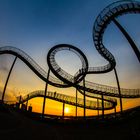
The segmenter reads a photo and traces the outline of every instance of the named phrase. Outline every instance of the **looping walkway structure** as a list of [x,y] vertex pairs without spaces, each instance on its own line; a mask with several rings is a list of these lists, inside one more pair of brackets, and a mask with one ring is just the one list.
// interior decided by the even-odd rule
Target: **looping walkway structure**
[[[86,57],[82,51],[75,47],[71,45],[65,44],[60,44],[58,45],[57,45],[50,49],[48,53],[47,58],[48,65],[50,69],[54,74],[57,77],[65,83],[70,87],[76,85],[82,81],[86,75],[88,70],[88,61]],[[59,66],[56,62],[55,59],[55,55],[58,51],[62,51],[63,50],[68,50],[74,52],[80,59],[82,64],[82,68],[73,76],[69,74],[61,68]],[[62,86],[64,85],[59,85]]]
[[[94,67],[89,67],[87,58],[81,50],[71,45],[65,44],[60,44],[55,46],[50,49],[47,56],[47,60],[49,68],[48,73],[44,70],[27,54],[21,50],[17,48],[9,46],[3,47],[0,48],[0,54],[11,54],[22,60],[34,73],[46,83],[45,94],[43,95],[44,91],[36,91],[30,94],[28,100],[34,97],[40,97],[49,98],[70,104],[96,110],[100,110],[101,107],[93,107],[89,106],[87,102],[91,101],[84,101],[84,104],[81,104],[75,101],[74,97],[67,96],[59,94],[56,95],[63,96],[63,98],[56,98],[52,92],[47,92],[47,84],[57,87],[62,88],[71,87],[75,87],[79,92],[85,96],[98,99],[105,101],[108,105],[104,106],[104,102],[102,105],[102,109],[110,109],[115,108],[117,104],[117,100],[108,97],[113,97],[120,98],[120,103],[122,98],[140,98],[140,89],[126,89],[120,88],[116,68],[115,70],[116,62],[114,57],[109,50],[103,45],[103,36],[106,29],[108,25],[112,22],[117,26],[124,35],[130,44],[137,57],[140,63],[140,53],[137,47],[134,42],[125,30],[119,23],[116,18],[120,16],[129,13],[140,13],[140,2],[125,0],[127,1],[119,1],[109,5],[98,15],[95,21],[93,28],[93,38],[94,44],[97,50],[108,62],[108,64],[104,66]],[[74,52],[80,59],[82,64],[82,68],[80,68],[74,76],[70,75],[59,66],[56,61],[55,58],[56,53],[63,50],[68,50]],[[88,74],[95,74],[106,73],[111,71],[114,70],[118,87],[114,87],[98,84],[91,82],[85,80],[85,76]],[[50,70],[57,78],[50,75]],[[26,97],[23,101],[27,101]],[[70,97],[73,100],[69,101]],[[99,94],[102,97],[98,97]],[[79,101],[82,99],[78,99]]]

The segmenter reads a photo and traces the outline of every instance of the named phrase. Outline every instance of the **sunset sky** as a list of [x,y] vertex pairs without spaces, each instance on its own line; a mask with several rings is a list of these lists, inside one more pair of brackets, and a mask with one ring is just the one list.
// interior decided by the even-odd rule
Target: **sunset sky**
[[[0,0],[0,47],[5,46],[14,46],[24,51],[36,61],[44,70],[48,70],[46,59],[47,53],[49,49],[58,44],[70,44],[77,47],[84,52],[87,57],[90,67],[105,65],[108,62],[96,51],[92,38],[92,29],[94,22],[100,11],[115,0],[44,0]],[[121,88],[140,88],[140,65],[133,51],[125,38],[116,26],[112,22],[108,27],[104,35],[104,44],[112,53],[115,57],[117,64],[116,68],[118,72]],[[19,58],[14,68],[8,84],[6,95],[6,99],[13,99],[17,96],[21,95],[25,95],[35,90],[43,90],[46,84],[34,74]],[[140,14],[127,14],[129,15],[124,15],[118,18],[118,20],[123,27],[129,32],[129,34],[135,42],[140,50]],[[70,74],[74,74],[81,67],[81,63],[78,57],[71,52],[65,51],[57,53],[57,63]],[[0,93],[2,92],[9,69],[14,59],[14,56],[8,55],[0,55]],[[93,82],[112,86],[116,86],[115,77],[113,71],[106,74],[87,75],[85,79]],[[46,105],[46,113],[53,114],[62,114],[62,104],[55,101],[47,100]],[[69,95],[75,96],[75,88],[60,89],[50,86],[49,85],[48,90],[55,91]],[[130,100],[123,99],[123,105],[124,109],[140,105],[140,99],[134,99]],[[41,112],[42,102],[42,98],[37,98],[30,101],[30,103],[33,107],[33,111]],[[68,115],[74,115],[75,106],[66,105],[69,109]],[[88,109],[87,114],[92,115],[96,114],[98,111],[89,111]],[[82,115],[83,111],[79,108],[78,115]],[[79,92],[79,97],[82,97]],[[119,110],[119,105],[117,109]]]

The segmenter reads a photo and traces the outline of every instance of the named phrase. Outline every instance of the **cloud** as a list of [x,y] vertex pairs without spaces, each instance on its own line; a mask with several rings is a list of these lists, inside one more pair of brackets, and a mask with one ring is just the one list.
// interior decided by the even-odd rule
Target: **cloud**
[[0,56],[0,70],[7,72],[9,70],[8,65],[8,61],[7,56]]
[[[6,89],[4,100],[7,101],[16,101],[16,95],[14,91],[12,90],[7,88],[7,91]],[[3,89],[1,87],[0,92],[0,100],[2,97]]]

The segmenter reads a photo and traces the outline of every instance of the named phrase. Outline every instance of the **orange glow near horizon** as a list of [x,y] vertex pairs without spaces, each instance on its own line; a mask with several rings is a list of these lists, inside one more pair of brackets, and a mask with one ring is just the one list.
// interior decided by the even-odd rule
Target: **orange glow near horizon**
[[[49,99],[46,99],[45,114],[60,115],[61,117],[62,113],[63,103]],[[42,113],[42,109],[43,103],[44,98],[36,97],[38,98],[36,98],[29,100],[28,105],[31,105],[33,108],[33,110],[31,111],[35,112]],[[124,110],[135,107],[140,105],[140,100],[139,98],[137,99],[123,99],[123,110]],[[58,89],[51,86],[50,85],[48,90],[51,91],[56,91],[60,93],[63,91],[63,94],[67,94],[71,96],[75,96],[75,89],[66,89],[66,91],[63,89],[56,90]],[[68,116],[75,116],[76,108],[75,106],[70,105],[66,104],[65,107],[65,115]],[[15,100],[15,96],[14,98],[12,88],[8,87],[7,88],[6,94],[5,96],[5,100],[8,100],[10,98],[11,100]],[[86,109],[86,115],[88,116],[97,115],[97,111],[96,110],[92,110]],[[78,116],[83,116],[83,108],[78,107]],[[112,113],[114,112],[114,109],[107,111],[105,111],[105,114]],[[120,111],[119,101],[118,99],[118,104],[116,110],[117,112]],[[4,88],[2,87],[4,86],[0,85],[0,89]],[[82,98],[83,96],[81,95],[78,97]],[[103,111],[99,111],[101,115],[102,112]],[[24,95],[26,95],[25,93]]]
[[70,110],[67,106],[64,111],[66,114],[70,112]]
[[[61,102],[55,101],[50,99],[46,99],[45,114],[60,115],[60,116],[62,115],[62,111],[63,105]],[[33,108],[33,110],[31,111],[35,112],[42,113],[42,109],[43,103],[44,98],[39,97],[29,100],[28,105],[31,105]],[[140,99],[123,99],[123,110],[124,110],[135,107],[140,105]],[[70,105],[66,104],[65,107],[65,115],[68,116],[75,116],[76,108],[75,106]],[[13,96],[12,89],[11,90],[8,86],[7,89],[7,91],[5,97],[6,101],[7,100],[10,98],[11,100],[15,100],[15,97]],[[63,90],[63,94],[67,94],[71,96],[75,96],[75,89],[70,89],[69,91],[67,88],[65,93],[64,90],[65,89],[58,89],[59,93],[61,93],[61,90]],[[88,116],[97,115],[97,111],[96,110],[92,110],[86,109],[86,115]],[[78,116],[83,116],[83,108],[78,107]],[[114,112],[114,109],[107,111],[105,111],[105,114],[112,113]],[[50,85],[49,87],[49,91],[57,91],[55,87],[54,90]],[[116,110],[117,112],[120,111],[119,101],[118,99],[118,104]],[[80,95],[80,99],[81,98],[84,96]],[[0,85],[1,90],[3,86]],[[102,112],[103,111],[99,111],[101,115]],[[24,95],[26,95],[25,93]]]

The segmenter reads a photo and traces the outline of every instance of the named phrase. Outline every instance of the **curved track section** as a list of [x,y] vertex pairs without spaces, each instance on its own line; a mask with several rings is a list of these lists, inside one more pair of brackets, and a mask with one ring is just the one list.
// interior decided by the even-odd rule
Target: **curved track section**
[[[112,21],[119,16],[130,13],[140,13],[140,2],[133,1],[129,1],[127,0],[125,1],[121,1],[115,2],[111,4],[105,8],[101,12],[96,19],[94,24],[93,31],[93,38],[95,46],[97,50],[109,63],[107,65],[100,67],[97,70],[97,72],[107,72],[111,70],[115,67],[116,63],[114,56],[105,47],[103,43],[103,35],[105,31],[105,30],[110,23]],[[89,73],[94,73],[95,69],[96,68],[89,68]]]
[[23,51],[17,48],[11,46],[7,46],[5,47],[0,47],[0,54],[10,54],[16,56],[24,62],[34,73],[44,81],[47,82],[52,85],[57,87],[61,87],[62,84],[64,86],[62,87],[67,87],[67,84],[66,84],[57,78],[50,76],[49,75],[49,80],[47,80],[47,72],[38,65],[30,56]]
[[[61,102],[75,106],[77,106],[83,108],[84,108],[84,106],[83,99],[81,98],[77,98],[77,102],[76,104],[76,99],[75,97],[62,94],[54,92],[52,92],[48,91],[46,95],[46,99],[47,98]],[[38,97],[44,97],[44,90],[37,90],[39,91],[34,91],[23,97],[22,96],[22,101],[21,99],[20,103],[23,103],[31,99]],[[100,101],[98,105],[97,106],[97,102],[92,100],[86,100],[86,107],[87,109],[96,110],[102,110],[102,105]],[[104,110],[106,110],[113,109],[116,105],[118,103],[113,101],[115,100],[110,100],[104,99],[104,107],[105,105]],[[101,98],[97,98],[100,100],[101,100]],[[18,98],[19,100],[19,97]]]
[[[68,86],[70,85],[66,84],[58,79],[53,77],[54,76],[49,76],[49,80],[47,82],[47,72],[40,67],[32,58],[23,51],[17,48],[8,46],[6,47],[0,47],[0,54],[11,54],[16,56],[24,62],[34,73],[44,81],[49,83],[51,85],[58,87],[70,87]],[[118,88],[117,87],[113,87],[99,84],[87,81],[85,81],[85,87],[83,87],[83,84],[81,83],[77,84],[76,86],[78,90],[84,90],[84,89],[88,92],[86,92],[86,96],[90,97],[94,97],[94,94],[103,95],[101,94],[108,96],[115,97],[119,97],[118,90]],[[140,96],[140,89],[125,89],[121,88],[122,99],[123,98],[139,98]]]

